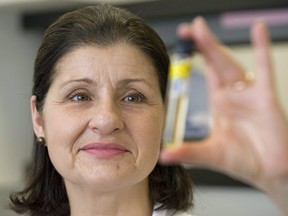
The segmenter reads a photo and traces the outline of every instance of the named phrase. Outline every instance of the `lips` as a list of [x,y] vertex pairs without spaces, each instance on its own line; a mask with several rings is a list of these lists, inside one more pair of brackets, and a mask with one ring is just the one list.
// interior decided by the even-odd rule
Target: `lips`
[[93,143],[86,145],[80,149],[80,150],[93,155],[99,158],[103,158],[102,159],[106,158],[110,158],[122,155],[128,152],[129,152],[127,148],[121,145],[113,143]]

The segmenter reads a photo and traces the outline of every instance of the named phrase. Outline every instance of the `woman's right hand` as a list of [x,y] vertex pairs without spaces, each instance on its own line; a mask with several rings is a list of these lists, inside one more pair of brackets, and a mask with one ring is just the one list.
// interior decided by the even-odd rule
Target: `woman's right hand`
[[288,216],[288,122],[276,96],[273,78],[273,69],[270,51],[270,44],[267,26],[262,22],[255,23],[251,30],[251,41],[255,56],[255,80],[247,79],[252,77],[245,77],[246,69],[234,59],[227,49],[211,32],[202,18],[197,18],[192,24],[180,26],[178,30],[180,37],[190,38],[194,41],[199,52],[205,61],[210,100],[211,111],[213,116],[213,127],[210,136],[201,142],[186,143],[179,147],[171,149],[163,149],[160,158],[161,163],[174,163],[183,162],[219,171],[252,185],[266,192],[282,210]]

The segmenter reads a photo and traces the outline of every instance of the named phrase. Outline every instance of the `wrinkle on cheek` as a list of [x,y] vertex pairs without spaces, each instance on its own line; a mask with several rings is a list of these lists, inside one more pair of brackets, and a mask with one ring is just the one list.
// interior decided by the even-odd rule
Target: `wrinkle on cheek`
[[[158,109],[153,112],[149,112],[149,117],[145,117],[146,120],[144,122],[142,119],[138,119],[138,124],[140,121],[140,125],[134,127],[137,128],[138,134],[143,134],[139,137],[134,137],[135,141],[135,143],[138,143],[137,149],[136,162],[135,166],[141,166],[142,161],[145,161],[147,164],[147,160],[154,160],[155,158],[155,162],[157,162],[159,157],[161,146],[163,129],[164,125],[164,113],[162,108],[160,112],[159,109]],[[133,132],[133,128],[131,133],[132,137],[134,133],[137,134],[136,132]]]
[[[62,164],[64,160],[69,168],[75,169],[75,162],[78,157],[78,150],[77,141],[83,132],[83,128],[81,127],[77,131],[70,126],[76,125],[79,126],[79,121],[77,124],[69,122],[61,121],[63,122],[59,122],[53,121],[57,124],[49,124],[50,128],[46,128],[47,134],[46,132],[47,140],[47,147],[49,151],[50,158],[55,162],[55,166],[59,167],[59,169],[66,169]],[[68,172],[66,171],[64,170],[64,172]]]

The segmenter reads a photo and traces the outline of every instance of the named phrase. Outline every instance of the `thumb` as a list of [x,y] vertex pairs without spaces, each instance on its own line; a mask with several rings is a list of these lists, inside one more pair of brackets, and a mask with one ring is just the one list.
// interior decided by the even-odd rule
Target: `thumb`
[[219,158],[221,158],[221,153],[222,151],[218,149],[218,150],[215,149],[215,145],[211,145],[209,141],[202,141],[198,142],[187,142],[183,143],[180,147],[166,148],[162,149],[161,153],[160,154],[159,162],[163,164],[169,164],[186,163],[207,168],[213,168],[215,169],[220,166],[218,165],[222,166],[219,164]]

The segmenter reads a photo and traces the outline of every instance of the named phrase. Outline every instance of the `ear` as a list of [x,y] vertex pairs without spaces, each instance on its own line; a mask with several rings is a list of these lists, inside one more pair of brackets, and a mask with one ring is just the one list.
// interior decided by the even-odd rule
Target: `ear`
[[36,97],[37,96],[33,95],[30,100],[30,104],[32,120],[33,128],[34,132],[37,137],[45,137],[43,124],[43,120],[41,115],[38,111],[36,107]]

